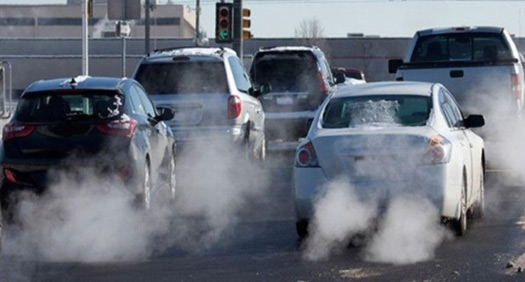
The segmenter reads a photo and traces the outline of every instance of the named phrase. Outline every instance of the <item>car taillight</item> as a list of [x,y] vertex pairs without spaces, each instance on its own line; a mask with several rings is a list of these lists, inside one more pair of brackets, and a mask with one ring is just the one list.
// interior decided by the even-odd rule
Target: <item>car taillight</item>
[[424,159],[426,163],[437,164],[441,164],[448,163],[450,159],[451,153],[451,144],[448,140],[441,136],[437,135],[430,138],[426,153]]
[[122,135],[131,138],[136,128],[138,123],[137,121],[132,119],[127,119],[129,120],[117,120],[106,123],[99,124],[95,127],[101,132],[110,135]]
[[4,172],[5,178],[9,181],[13,183],[16,183],[16,177],[14,173],[10,170],[6,168],[4,168]]
[[319,167],[317,156],[312,142],[311,141],[309,142],[304,144],[299,147],[298,148],[296,152],[296,161],[295,159],[296,166],[303,167]]
[[241,101],[239,97],[234,95],[228,97],[227,108],[227,112],[228,118],[233,119],[239,117],[239,116],[241,113]]
[[121,178],[119,179],[125,180],[127,179],[130,173],[130,168],[126,165],[124,166],[122,166],[118,171],[118,176]]
[[327,95],[329,91],[328,86],[325,80],[324,80],[321,72],[318,72],[318,79],[320,87],[320,93],[324,95]]
[[35,128],[35,126],[28,125],[17,123],[9,123],[4,126],[3,130],[2,141],[6,141],[10,139],[24,137],[28,136],[32,134]]
[[515,98],[517,99],[521,99],[522,93],[522,86],[520,83],[518,74],[511,74],[511,86],[512,92]]

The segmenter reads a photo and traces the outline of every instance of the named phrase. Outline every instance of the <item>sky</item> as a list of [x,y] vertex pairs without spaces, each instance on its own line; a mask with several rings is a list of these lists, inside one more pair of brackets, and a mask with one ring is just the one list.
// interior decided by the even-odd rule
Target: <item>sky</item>
[[[485,25],[506,27],[510,33],[520,37],[525,36],[525,1],[481,1],[459,0],[455,1],[423,0],[243,0],[243,7],[251,9],[252,34],[256,37],[293,37],[296,29],[302,21],[316,18],[323,28],[325,37],[346,37],[348,33],[362,33],[366,35],[378,35],[382,37],[411,37],[416,30],[435,27],[458,26],[480,26]],[[209,37],[214,37],[215,23],[215,2],[220,0],[201,0],[201,29],[206,31]],[[66,0],[0,0],[0,4],[15,4],[64,3]],[[174,0],[173,3],[186,5],[195,13],[195,0]]]

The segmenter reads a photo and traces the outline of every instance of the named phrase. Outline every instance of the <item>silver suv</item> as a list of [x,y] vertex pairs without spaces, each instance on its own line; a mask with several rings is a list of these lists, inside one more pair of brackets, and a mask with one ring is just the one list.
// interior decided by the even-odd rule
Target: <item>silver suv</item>
[[165,122],[171,127],[177,143],[183,145],[183,143],[197,141],[213,142],[220,140],[237,143],[245,147],[248,158],[265,159],[264,113],[260,101],[256,98],[259,92],[254,90],[251,82],[235,52],[227,48],[207,48],[179,48],[158,50],[144,57],[138,65],[132,76],[143,85],[153,102],[158,106],[172,108],[175,113],[174,119]]

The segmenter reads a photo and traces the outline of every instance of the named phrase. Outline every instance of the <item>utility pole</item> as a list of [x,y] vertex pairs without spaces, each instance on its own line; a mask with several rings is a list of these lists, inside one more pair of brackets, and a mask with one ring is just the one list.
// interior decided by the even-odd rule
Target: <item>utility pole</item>
[[233,27],[234,39],[232,47],[237,53],[238,57],[242,60],[243,56],[243,44],[242,21],[242,9],[243,11],[242,4],[242,0],[235,0],[233,1],[234,13],[234,19],[233,23],[234,23]]
[[90,0],[83,0],[82,3],[82,75],[86,76],[89,75],[89,59],[88,52],[89,54],[88,45],[88,1]]
[[200,27],[199,29],[200,21],[200,0],[196,0],[196,39],[195,37],[196,46],[200,46],[200,36],[201,38],[200,31]]
[[[121,35],[122,43],[122,63],[121,61],[122,67],[122,77],[126,77],[126,37]],[[122,30],[122,26],[126,18],[126,2],[125,0],[121,0],[121,10],[122,20],[118,22],[121,26],[121,30]]]
[[145,0],[145,54],[148,54],[150,51],[150,6],[150,0]]

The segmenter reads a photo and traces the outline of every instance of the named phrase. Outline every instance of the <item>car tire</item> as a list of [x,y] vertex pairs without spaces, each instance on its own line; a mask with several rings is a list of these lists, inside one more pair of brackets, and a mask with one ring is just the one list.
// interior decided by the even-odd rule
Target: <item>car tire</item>
[[456,235],[456,236],[460,237],[465,235],[467,230],[467,217],[468,219],[467,211],[466,186],[466,181],[464,176],[463,178],[463,183],[461,191],[460,213],[460,217],[454,223],[454,228]]
[[176,189],[176,162],[175,155],[176,154],[172,153],[168,163],[167,179],[168,189],[170,201],[174,202],[175,201],[177,196]]
[[138,189],[139,193],[137,194],[136,201],[139,207],[144,208],[142,209],[149,210],[151,207],[151,202],[152,198],[151,191],[152,185],[150,165],[148,159],[146,159],[143,171],[140,174],[139,185]]
[[474,218],[478,219],[483,217],[485,211],[485,207],[484,182],[484,173],[483,170],[480,176],[480,186],[479,197],[476,204],[474,208],[473,217]]
[[299,238],[299,240],[303,240],[308,237],[308,228],[309,224],[308,220],[304,219],[302,219],[296,222],[296,231]]

